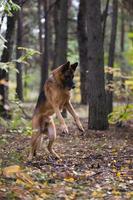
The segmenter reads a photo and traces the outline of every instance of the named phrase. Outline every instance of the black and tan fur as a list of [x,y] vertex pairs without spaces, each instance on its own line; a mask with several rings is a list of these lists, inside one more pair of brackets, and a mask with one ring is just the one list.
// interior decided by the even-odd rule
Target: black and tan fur
[[67,62],[67,63],[60,66],[52,72],[51,76],[48,78],[44,85],[43,91],[40,93],[36,107],[33,115],[32,122],[33,133],[31,141],[31,151],[28,159],[32,159],[36,154],[36,152],[41,142],[43,134],[47,132],[48,134],[49,141],[48,145],[48,149],[51,154],[57,158],[59,158],[59,157],[55,152],[52,147],[54,142],[56,138],[56,130],[54,122],[51,116],[55,113],[60,122],[62,132],[67,133],[68,133],[68,129],[63,118],[61,114],[61,109],[66,108],[73,117],[79,130],[84,131],[83,127],[80,121],[78,116],[75,111],[70,101],[70,96],[71,91],[74,87],[73,76],[74,78],[74,73],[78,64],[79,63],[75,63],[71,65],[70,66],[70,62]]

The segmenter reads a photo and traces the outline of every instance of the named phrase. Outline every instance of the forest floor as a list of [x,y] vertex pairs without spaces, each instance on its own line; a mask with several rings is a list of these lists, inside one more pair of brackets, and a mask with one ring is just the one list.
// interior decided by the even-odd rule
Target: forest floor
[[46,147],[39,151],[37,158],[30,162],[27,161],[30,140],[30,136],[17,132],[1,132],[0,137],[0,200],[56,200],[86,200],[88,199],[93,200],[97,199],[114,200],[120,200],[133,199],[133,128],[116,128],[112,126],[108,131],[97,131],[87,130],[87,120],[82,118],[83,125],[85,128],[85,133],[79,132],[76,127],[70,119],[66,120],[67,125],[68,124],[69,134],[62,134],[59,126],[57,123],[57,139],[54,148],[61,158],[60,160],[55,160],[51,158],[46,150]]

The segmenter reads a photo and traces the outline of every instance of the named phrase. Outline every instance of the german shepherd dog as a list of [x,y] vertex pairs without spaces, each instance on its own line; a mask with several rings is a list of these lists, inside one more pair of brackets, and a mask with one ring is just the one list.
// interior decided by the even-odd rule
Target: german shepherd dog
[[32,125],[33,133],[31,141],[31,151],[29,156],[29,160],[31,160],[36,154],[37,150],[40,146],[43,136],[43,134],[48,133],[48,137],[49,141],[48,146],[48,150],[55,158],[59,158],[58,154],[54,151],[52,147],[54,142],[56,138],[56,130],[54,122],[51,116],[55,113],[60,122],[62,132],[67,133],[68,133],[68,129],[62,116],[61,111],[65,107],[73,117],[79,130],[83,132],[84,132],[84,129],[80,121],[78,116],[73,107],[70,101],[70,91],[75,87],[73,82],[74,74],[75,70],[79,63],[75,63],[71,65],[70,66],[70,62],[67,62],[67,63],[60,66],[59,67],[52,71],[51,75],[47,80],[44,85],[43,91],[40,94],[34,112],[32,120]]

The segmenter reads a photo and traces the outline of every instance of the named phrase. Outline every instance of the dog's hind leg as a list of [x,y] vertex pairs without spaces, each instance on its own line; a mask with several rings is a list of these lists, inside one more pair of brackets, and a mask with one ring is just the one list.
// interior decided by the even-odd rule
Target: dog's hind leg
[[40,118],[38,117],[33,117],[32,123],[33,133],[31,140],[31,150],[29,156],[29,158],[27,159],[32,160],[33,156],[36,156],[36,152],[40,145],[42,139],[42,135],[40,131]]
[[32,155],[35,156],[36,156],[37,151],[41,145],[43,137],[43,135],[39,132],[37,133],[35,133],[32,138],[31,144],[32,148]]
[[54,151],[52,147],[53,147],[53,144],[56,138],[56,130],[55,125],[52,119],[51,119],[48,126],[48,134],[49,142],[47,147],[49,152],[54,156],[54,157],[59,159],[60,158],[56,152]]

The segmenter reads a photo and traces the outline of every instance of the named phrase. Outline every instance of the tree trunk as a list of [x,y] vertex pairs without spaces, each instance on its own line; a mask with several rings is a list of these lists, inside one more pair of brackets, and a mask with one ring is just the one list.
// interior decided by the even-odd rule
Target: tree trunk
[[121,35],[120,44],[120,48],[121,52],[124,52],[124,46],[125,32],[125,25],[124,12],[123,5],[121,8]]
[[105,38],[106,27],[106,23],[108,14],[108,9],[110,0],[107,0],[105,9],[103,15],[103,34],[102,32],[103,36],[103,42]]
[[[115,50],[115,45],[117,29],[117,23],[118,7],[118,0],[113,0],[113,9],[112,22],[111,35],[109,49],[108,68],[109,67],[113,68],[114,64]],[[111,73],[107,73],[107,82],[108,86],[107,95],[107,113],[110,114],[113,110],[113,93],[112,89],[113,79],[113,74]]]
[[60,0],[56,3],[54,12],[55,12],[54,18],[55,32],[55,51],[54,60],[54,64],[53,68],[55,68],[60,65],[66,62],[67,60],[67,41],[68,23],[67,17],[68,15],[68,0],[65,0],[63,1]]
[[81,99],[81,104],[87,104],[87,83],[86,79],[87,63],[87,29],[86,12],[86,0],[80,0],[79,10],[78,17],[78,28],[77,26],[78,32],[78,37],[79,51],[80,67],[80,83]]
[[59,35],[60,28],[59,30],[60,23],[59,20],[59,16],[60,10],[59,12],[60,8],[60,0],[55,4],[54,11],[54,23],[55,35],[55,39],[54,50],[55,48],[54,54],[54,58],[53,65],[52,69],[55,69],[58,65],[58,52],[57,51],[59,44],[60,40]]
[[[39,33],[39,50],[42,54],[43,50],[43,46],[42,33],[42,29],[41,16],[41,7],[42,3],[41,5],[41,0],[38,0],[38,19]],[[41,59],[41,56],[40,57]]]
[[58,54],[57,53],[58,60],[57,58],[58,64],[59,65],[60,65],[66,62],[67,62],[67,39],[68,23],[68,19],[67,21],[68,15],[68,0],[63,0],[65,1],[60,1],[60,24],[58,28],[59,28],[59,39],[60,39],[57,50]]
[[[23,19],[22,8],[20,12],[19,10],[17,22],[17,37],[16,52],[16,57],[17,59],[21,57],[22,55],[21,50],[18,49],[18,47],[22,47],[22,43],[23,31]],[[16,81],[17,85],[16,90],[16,94],[17,98],[21,101],[23,101],[23,88],[22,73],[22,63],[16,63],[16,68],[18,72],[16,74]]]
[[103,45],[102,30],[101,21],[100,0],[88,0],[90,1],[86,1],[87,5],[87,24],[88,40],[87,45],[88,43],[88,93],[89,113],[89,119],[88,128],[96,130],[104,130],[108,128],[107,116],[106,107],[105,85],[104,78],[104,62]]
[[54,1],[50,1],[51,3],[50,5],[49,3],[49,9],[50,9],[48,13],[49,15],[49,21],[48,25],[49,33],[48,44],[49,42],[48,46],[49,58],[49,67],[51,70],[53,66],[54,52],[54,41],[53,34],[54,30],[52,29],[54,29],[53,25],[54,27],[53,22],[53,10],[51,9],[50,8],[53,4],[52,2]]
[[[6,34],[5,38],[7,42],[5,42],[5,44],[6,48],[4,48],[2,54],[1,58],[1,62],[7,62],[11,61],[11,57],[13,48],[14,37],[14,33],[16,17],[15,15],[11,17],[9,15],[7,18],[7,25]],[[8,103],[8,88],[7,84],[0,84],[0,95],[2,99],[1,102],[0,106],[0,110],[1,116],[5,118],[9,118],[10,116],[8,111],[10,110],[6,109],[9,107],[5,105],[9,104]],[[4,81],[8,82],[8,72],[5,71],[0,69],[0,80],[4,80]]]
[[[125,24],[124,9],[122,4],[121,11],[121,29],[120,42],[120,46],[121,56],[121,60],[125,61],[124,60],[123,53],[125,49],[124,47],[125,41]],[[121,76],[121,88],[125,90],[125,80],[124,76]],[[121,67],[121,74],[124,75],[125,66],[125,62],[122,62],[121,65],[120,69]],[[127,99],[126,96],[125,99]]]
[[48,66],[49,56],[48,52],[49,46],[48,48],[49,43],[48,38],[49,33],[48,26],[48,22],[49,18],[47,17],[49,17],[47,12],[48,8],[48,0],[45,0],[44,3],[44,9],[45,19],[44,28],[45,32],[44,47],[44,51],[42,55],[42,59],[41,70],[41,79],[40,90],[42,90],[44,86],[44,84],[48,77]]
[[[60,65],[65,63],[66,61],[67,63],[67,44],[68,26],[68,19],[67,21],[68,15],[68,0],[63,0],[65,1],[60,0],[56,3],[54,13],[55,14],[54,18],[55,32],[55,49],[54,62],[53,69]],[[62,113],[63,117],[66,117],[67,115],[65,108]]]

